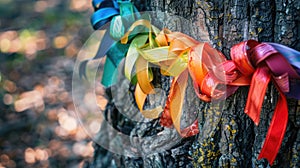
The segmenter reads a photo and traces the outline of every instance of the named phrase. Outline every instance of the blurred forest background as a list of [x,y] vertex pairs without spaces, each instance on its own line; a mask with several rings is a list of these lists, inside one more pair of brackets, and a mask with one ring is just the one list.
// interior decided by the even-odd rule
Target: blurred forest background
[[[92,13],[91,0],[0,0],[0,115],[0,167],[5,167],[9,168],[18,167],[77,167],[83,164],[83,161],[92,158],[93,152],[92,141],[81,128],[76,119],[74,106],[71,98],[72,73],[77,54],[83,44],[93,31],[89,19]],[[100,124],[96,125],[94,123],[95,131],[100,128]]]

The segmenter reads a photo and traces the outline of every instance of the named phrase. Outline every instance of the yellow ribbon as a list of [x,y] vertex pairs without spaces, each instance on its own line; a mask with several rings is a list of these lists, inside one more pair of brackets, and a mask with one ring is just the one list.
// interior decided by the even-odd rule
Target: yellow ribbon
[[154,88],[152,84],[153,75],[149,66],[151,63],[159,66],[163,75],[173,76],[174,77],[167,103],[168,108],[173,123],[176,130],[181,134],[180,121],[185,93],[188,79],[188,73],[187,69],[189,60],[188,57],[191,47],[200,44],[196,40],[180,32],[172,32],[166,28],[160,31],[147,20],[138,20],[130,27],[128,32],[121,38],[121,43],[126,44],[130,35],[137,26],[143,26],[149,29],[148,35],[142,34],[135,37],[132,41],[125,60],[125,74],[128,79],[132,81],[132,73],[135,65],[135,70],[137,81],[135,92],[135,99],[138,107],[142,114],[147,118],[158,118],[160,114],[163,110],[161,106],[148,110],[143,109],[148,94],[155,94]]

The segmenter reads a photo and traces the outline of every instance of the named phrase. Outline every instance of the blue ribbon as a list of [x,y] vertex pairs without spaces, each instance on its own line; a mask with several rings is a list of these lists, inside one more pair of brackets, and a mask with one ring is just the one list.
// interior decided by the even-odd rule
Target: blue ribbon
[[115,0],[93,0],[92,3],[95,11],[91,18],[91,22],[95,30],[99,29],[104,25],[109,22],[112,18],[112,17],[120,14],[118,2]]
[[109,7],[101,9],[100,9],[95,12],[94,13],[91,18],[91,22],[94,28],[94,29],[98,29],[111,20],[110,18],[114,16],[119,15],[119,11],[115,8]]

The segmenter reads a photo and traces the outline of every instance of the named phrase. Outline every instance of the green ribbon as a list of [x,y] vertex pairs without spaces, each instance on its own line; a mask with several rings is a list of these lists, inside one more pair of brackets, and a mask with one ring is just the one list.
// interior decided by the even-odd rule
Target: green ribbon
[[[109,50],[106,55],[107,55],[106,62],[105,62],[103,74],[101,83],[106,87],[108,87],[116,83],[118,72],[117,68],[121,60],[125,57],[129,47],[129,44],[125,44],[125,45],[120,43],[120,40],[124,35],[128,28],[136,19],[141,17],[136,8],[131,2],[132,1],[121,1],[119,0],[118,3],[119,7],[120,15],[113,17],[111,23],[109,32],[111,37],[115,40],[117,41]],[[141,30],[136,30],[138,35]]]

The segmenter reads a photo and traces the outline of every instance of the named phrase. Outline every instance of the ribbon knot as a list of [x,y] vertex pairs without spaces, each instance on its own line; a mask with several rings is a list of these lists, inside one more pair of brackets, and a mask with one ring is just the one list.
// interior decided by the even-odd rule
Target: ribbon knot
[[253,52],[251,54],[252,62],[256,65],[257,65],[261,62],[265,61],[265,62],[271,71],[272,73],[272,78],[273,80],[276,84],[280,91],[284,92],[285,93],[289,92],[289,76],[293,78],[298,78],[298,74],[297,73],[288,62],[275,48],[270,45],[266,43],[261,43],[252,49]]

